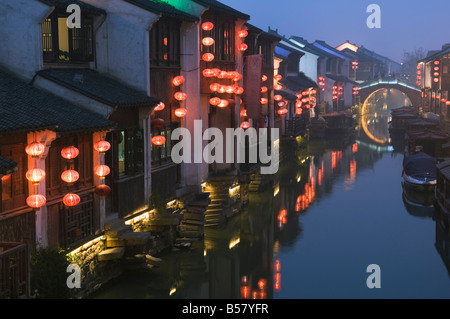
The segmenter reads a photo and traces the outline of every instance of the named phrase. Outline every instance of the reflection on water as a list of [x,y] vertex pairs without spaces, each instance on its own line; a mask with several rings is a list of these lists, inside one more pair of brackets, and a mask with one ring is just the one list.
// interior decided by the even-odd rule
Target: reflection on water
[[[449,298],[450,240],[448,234],[448,219],[440,217],[434,210],[431,197],[404,192],[401,183],[403,154],[394,152],[392,146],[369,143],[369,139],[360,132],[356,140],[342,138],[334,140],[308,142],[304,137],[295,143],[297,150],[285,159],[274,181],[274,185],[257,194],[251,192],[248,207],[220,229],[206,228],[204,241],[195,242],[190,250],[175,250],[160,256],[164,261],[163,267],[141,273],[135,272],[124,275],[116,284],[96,296],[96,298],[283,298],[291,299],[302,298]],[[366,287],[367,266],[374,263],[381,266],[381,289],[370,289]]]

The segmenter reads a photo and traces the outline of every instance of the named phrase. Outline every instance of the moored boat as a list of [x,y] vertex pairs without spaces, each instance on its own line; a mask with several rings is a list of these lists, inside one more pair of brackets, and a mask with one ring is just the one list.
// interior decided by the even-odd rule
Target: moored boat
[[403,171],[402,175],[403,179],[403,183],[406,188],[409,188],[417,191],[430,192],[434,191],[436,184],[436,166],[437,162],[435,158],[423,152],[419,152],[419,153],[411,155],[405,157],[403,163]]

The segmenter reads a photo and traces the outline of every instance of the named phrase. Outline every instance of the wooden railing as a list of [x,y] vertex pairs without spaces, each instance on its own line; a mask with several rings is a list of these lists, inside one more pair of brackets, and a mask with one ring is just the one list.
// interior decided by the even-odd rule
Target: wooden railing
[[35,222],[36,216],[35,211],[29,208],[25,208],[16,212],[6,213],[0,215],[0,242],[19,242],[27,244],[29,249],[30,253],[34,251],[36,244],[36,226]]
[[29,261],[27,245],[19,243],[0,242],[0,299],[6,299],[27,298],[29,295]]
[[176,194],[176,190],[178,186],[180,181],[181,171],[181,165],[172,163],[164,166],[152,167],[152,195],[158,196],[160,200],[164,202],[175,198]]

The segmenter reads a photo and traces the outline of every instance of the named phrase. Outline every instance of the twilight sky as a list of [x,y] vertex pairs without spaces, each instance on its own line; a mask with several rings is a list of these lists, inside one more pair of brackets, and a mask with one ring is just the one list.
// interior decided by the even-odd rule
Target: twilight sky
[[[444,0],[292,0],[218,0],[223,3],[249,15],[251,19],[250,23],[263,30],[267,31],[269,26],[273,29],[277,29],[280,34],[288,37],[292,35],[300,36],[311,42],[318,40],[323,40],[335,47],[348,40],[359,46],[363,45],[367,48],[401,63],[403,51],[410,51],[422,47],[425,51],[440,49],[444,43],[450,43],[450,19],[447,15],[450,11],[450,0]],[[370,14],[365,12],[369,4],[378,4],[381,8],[381,29],[369,29],[365,23]]]

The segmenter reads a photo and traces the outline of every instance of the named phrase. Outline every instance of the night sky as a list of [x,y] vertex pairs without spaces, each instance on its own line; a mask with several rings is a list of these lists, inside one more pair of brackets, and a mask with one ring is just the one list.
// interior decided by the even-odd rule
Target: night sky
[[[280,34],[288,37],[292,35],[300,36],[311,42],[318,40],[323,40],[335,47],[347,40],[359,46],[363,45],[367,48],[401,63],[403,51],[411,51],[417,48],[422,48],[426,51],[440,49],[444,43],[450,43],[450,20],[448,16],[450,9],[450,0],[444,0],[316,0],[312,1],[296,0],[222,0],[221,2],[249,15],[251,19],[249,22],[259,28],[267,31],[269,26],[273,29],[277,29]],[[381,29],[369,29],[365,22],[371,13],[365,13],[369,4],[378,4],[381,8]]]

